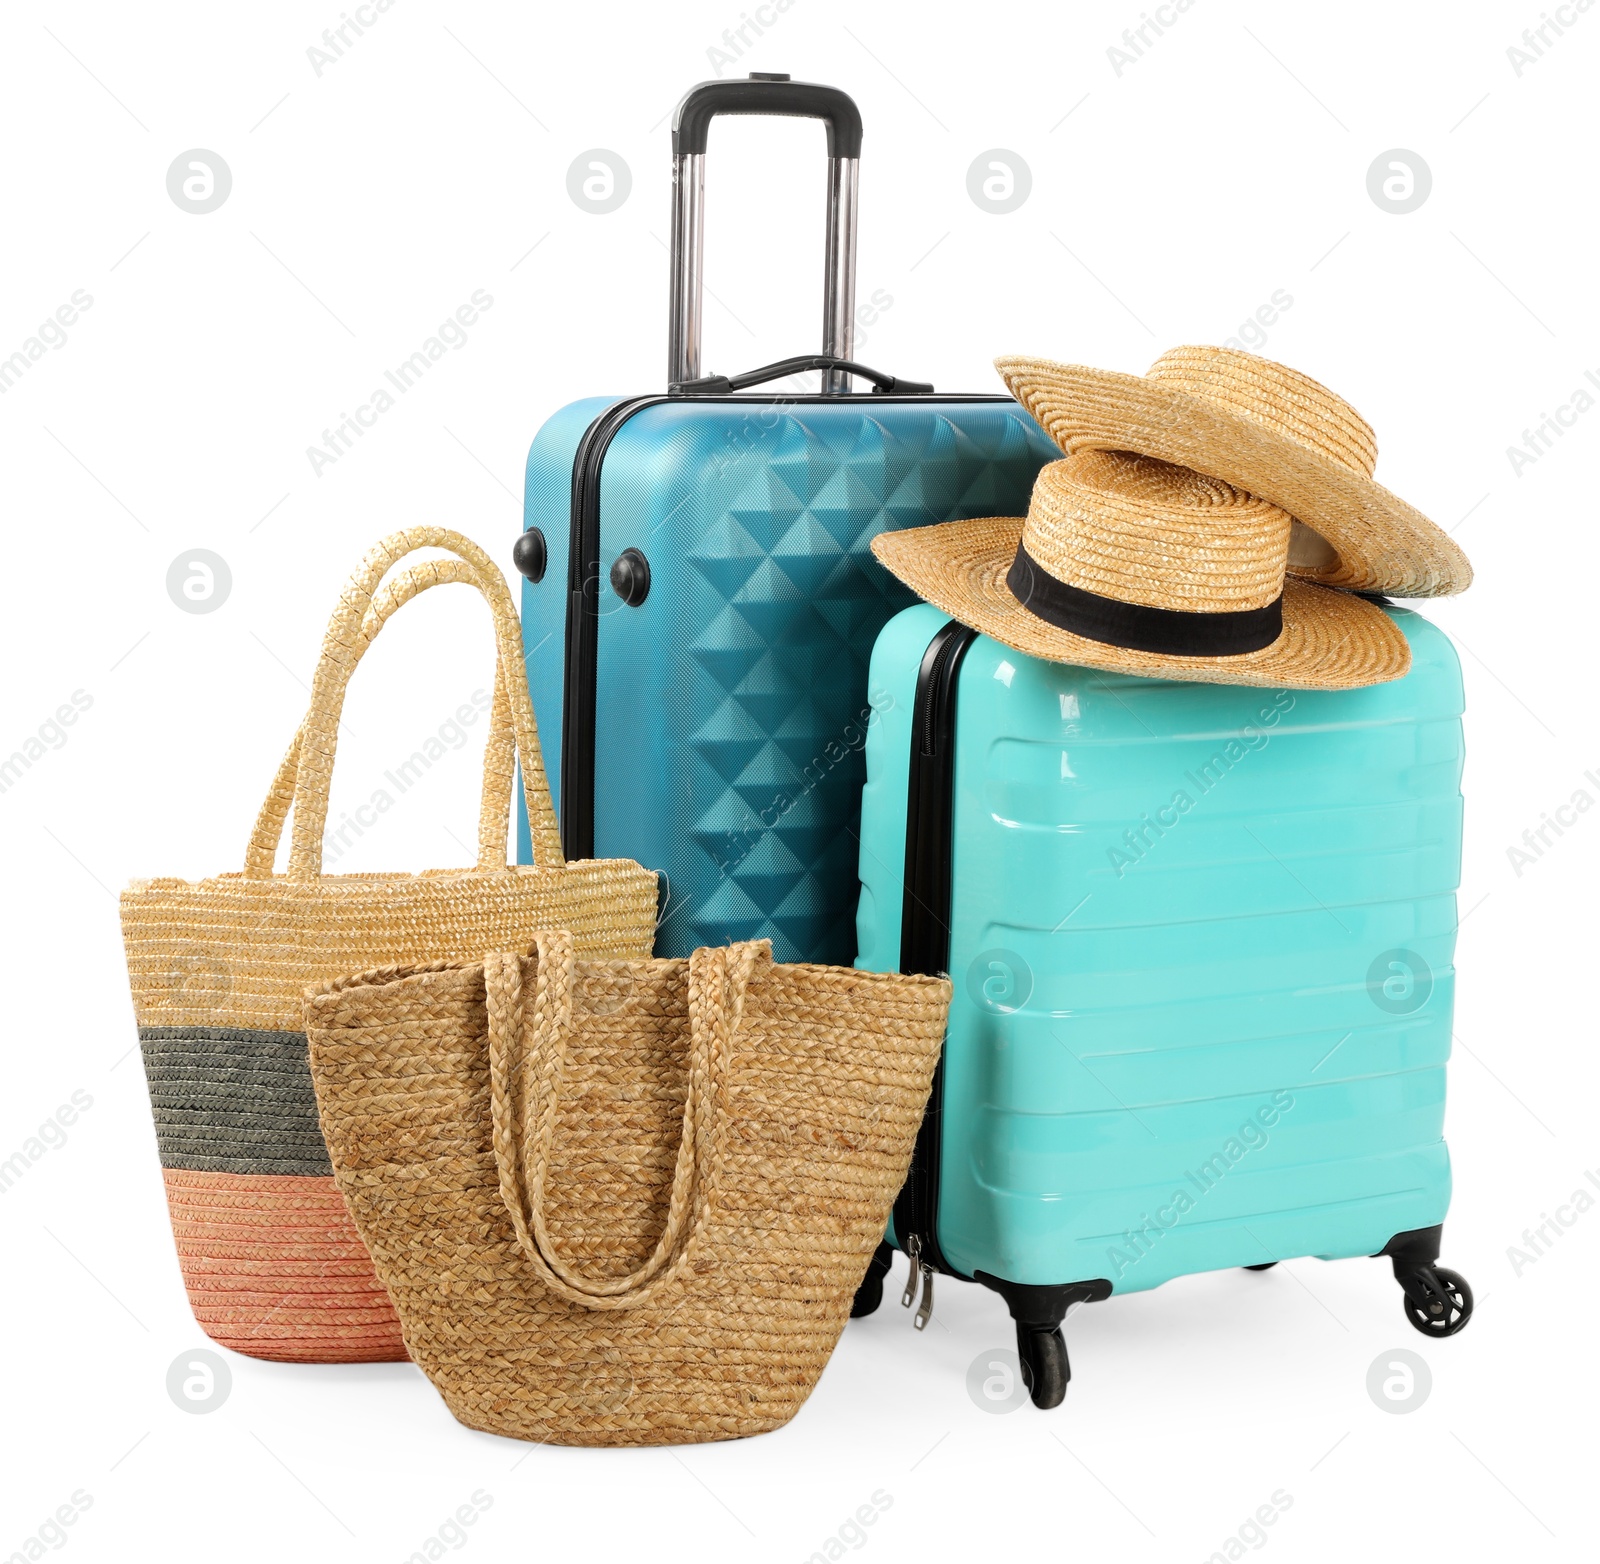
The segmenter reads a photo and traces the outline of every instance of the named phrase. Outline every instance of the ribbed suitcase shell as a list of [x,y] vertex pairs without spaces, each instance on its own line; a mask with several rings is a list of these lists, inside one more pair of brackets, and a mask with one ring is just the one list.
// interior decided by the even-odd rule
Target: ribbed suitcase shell
[[[1410,640],[1414,667],[1403,680],[1356,691],[1308,692],[1144,680],[1034,660],[981,636],[968,649],[957,681],[950,967],[955,986],[945,1053],[937,1242],[956,1271],[1043,1285],[1107,1278],[1118,1293],[1148,1288],[1181,1274],[1301,1256],[1370,1256],[1396,1234],[1441,1223],[1450,1199],[1450,1164],[1442,1136],[1461,841],[1462,690],[1458,660],[1445,635],[1413,611],[1388,609]],[[870,694],[883,713],[868,737],[860,855],[859,966],[899,967],[911,717],[919,662],[947,616],[919,604],[887,625],[871,658]]]
[[[879,531],[963,517],[1025,513],[1035,473],[1060,454],[1016,404],[1005,398],[905,398],[865,395],[822,397],[729,396],[664,399],[633,414],[616,433],[600,467],[600,553],[593,852],[629,856],[664,876],[659,956],[739,939],[772,938],[774,959],[849,964],[855,957],[857,826],[868,723],[867,664],[878,630],[913,598],[871,558],[869,540]],[[587,428],[616,398],[595,398],[568,405],[542,427],[527,457],[525,525],[543,531],[549,559],[542,581],[524,583],[523,613],[528,675],[553,780],[565,740],[564,680],[574,459]],[[627,607],[606,579],[613,560],[630,547],[648,557],[651,587],[641,606]]]

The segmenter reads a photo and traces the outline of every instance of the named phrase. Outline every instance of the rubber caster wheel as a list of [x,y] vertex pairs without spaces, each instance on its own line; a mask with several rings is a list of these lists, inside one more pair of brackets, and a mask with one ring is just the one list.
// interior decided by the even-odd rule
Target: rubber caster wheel
[[1046,1410],[1059,1406],[1064,1400],[1070,1376],[1069,1362],[1063,1335],[1059,1328],[1044,1330],[1019,1324],[1016,1331],[1018,1355],[1024,1382],[1036,1407]]
[[850,1311],[850,1318],[859,1318],[871,1315],[878,1309],[882,1301],[884,1280],[892,1264],[892,1251],[887,1244],[881,1242],[869,1263],[866,1274],[857,1290]]
[[1247,1271],[1258,1272],[1262,1272],[1272,1268],[1279,1262],[1274,1261],[1244,1266]]
[[881,1274],[869,1272],[856,1292],[850,1311],[850,1318],[860,1318],[872,1315],[881,1305],[883,1293],[883,1278]]
[[1460,1274],[1443,1267],[1428,1267],[1412,1273],[1401,1281],[1405,1295],[1403,1304],[1406,1317],[1416,1330],[1430,1337],[1445,1337],[1458,1333],[1468,1323],[1473,1311],[1473,1296],[1469,1285]]

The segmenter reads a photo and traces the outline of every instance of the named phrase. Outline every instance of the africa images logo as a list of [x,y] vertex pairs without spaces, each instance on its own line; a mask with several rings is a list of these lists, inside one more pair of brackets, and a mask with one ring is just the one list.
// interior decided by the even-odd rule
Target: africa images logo
[[1129,1269],[1153,1251],[1158,1240],[1178,1225],[1223,1178],[1252,1152],[1265,1146],[1270,1139],[1268,1132],[1296,1103],[1290,1091],[1279,1090],[1236,1130],[1214,1154],[1183,1175],[1187,1187],[1179,1186],[1155,1213],[1141,1212],[1141,1227],[1124,1232],[1121,1242],[1107,1248],[1107,1258],[1114,1279],[1122,1277]]

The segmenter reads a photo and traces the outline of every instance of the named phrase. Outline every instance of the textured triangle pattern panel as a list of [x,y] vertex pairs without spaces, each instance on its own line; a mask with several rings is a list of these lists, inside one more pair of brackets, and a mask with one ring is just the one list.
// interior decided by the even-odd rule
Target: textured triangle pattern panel
[[[869,542],[880,531],[972,516],[1024,513],[1036,471],[1058,454],[1030,419],[1010,402],[877,403],[861,397],[826,402],[668,403],[646,408],[623,425],[604,460],[600,487],[601,573],[596,719],[595,852],[633,856],[665,877],[658,955],[682,955],[699,945],[770,937],[776,959],[847,964],[854,959],[859,807],[867,729],[878,718],[867,698],[868,659],[879,629],[914,599],[871,558]],[[527,524],[541,527],[551,548],[545,580],[525,588],[524,621],[530,682],[548,744],[561,698],[572,451],[598,405],[588,402],[556,416],[536,440],[528,465]],[[638,609],[623,605],[605,578],[613,559],[632,546],[650,561],[651,593]]]

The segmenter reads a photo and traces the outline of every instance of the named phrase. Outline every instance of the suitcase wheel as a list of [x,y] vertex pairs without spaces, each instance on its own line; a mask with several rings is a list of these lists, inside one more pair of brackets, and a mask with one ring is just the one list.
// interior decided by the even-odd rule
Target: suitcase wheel
[[1444,1337],[1456,1334],[1467,1324],[1473,1312],[1473,1297],[1470,1287],[1462,1276],[1448,1268],[1434,1266],[1420,1268],[1399,1278],[1404,1294],[1405,1315],[1415,1329],[1427,1336]]
[[1064,1400],[1070,1376],[1070,1369],[1065,1342],[1060,1328],[1044,1329],[1019,1322],[1016,1327],[1018,1356],[1024,1381],[1035,1406],[1047,1410],[1060,1405]]
[[850,1311],[850,1318],[859,1318],[871,1315],[877,1310],[882,1301],[884,1279],[892,1264],[892,1250],[887,1243],[880,1243],[869,1263],[866,1274],[857,1290]]
[[873,1314],[881,1304],[883,1292],[883,1278],[881,1274],[869,1273],[864,1279],[856,1293],[850,1311],[850,1318],[860,1318]]

